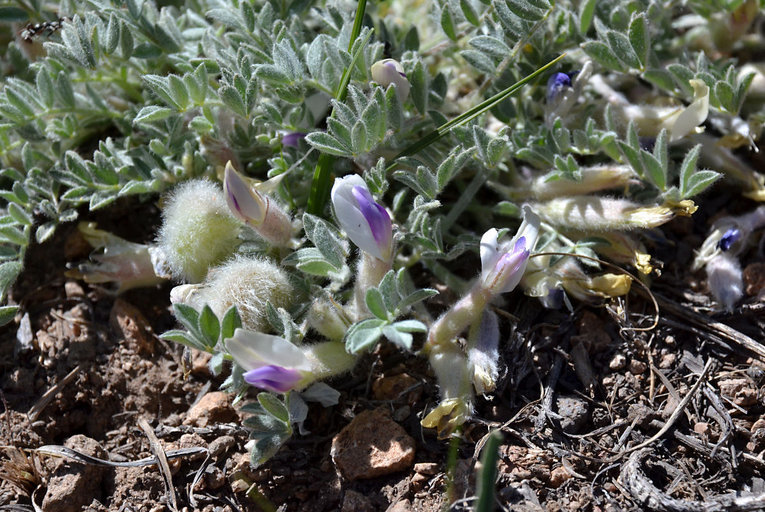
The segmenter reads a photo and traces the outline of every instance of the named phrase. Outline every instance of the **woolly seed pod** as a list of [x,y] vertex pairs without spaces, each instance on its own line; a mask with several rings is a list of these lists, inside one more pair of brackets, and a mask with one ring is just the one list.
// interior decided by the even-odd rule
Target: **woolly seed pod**
[[163,212],[163,223],[158,235],[158,244],[166,255],[167,261],[174,278],[194,283],[202,281],[207,274],[209,268],[231,256],[238,246],[239,223],[230,213],[221,189],[213,183],[205,180],[192,180],[177,186],[169,197]]
[[239,256],[211,270],[207,278],[196,294],[191,295],[192,306],[200,307],[207,303],[218,317],[222,318],[226,311],[232,306],[236,306],[242,320],[243,328],[253,331],[267,332],[266,305],[268,301],[276,308],[289,306],[293,295],[293,290],[286,273],[271,261],[259,258]]

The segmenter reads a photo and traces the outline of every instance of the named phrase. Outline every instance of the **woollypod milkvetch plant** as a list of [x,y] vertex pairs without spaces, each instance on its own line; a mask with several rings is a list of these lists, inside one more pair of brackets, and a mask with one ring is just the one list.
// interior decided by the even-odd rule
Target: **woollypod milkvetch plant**
[[[354,370],[360,356],[387,342],[410,357],[426,357],[441,392],[439,404],[422,412],[422,424],[447,435],[471,418],[481,395],[492,394],[503,377],[502,340],[508,326],[494,311],[536,299],[546,307],[561,309],[575,300],[596,304],[630,293],[631,278],[599,267],[598,259],[635,269],[645,279],[658,277],[651,230],[696,211],[698,196],[719,180],[755,201],[765,199],[765,179],[744,158],[760,134],[763,63],[736,64],[737,39],[759,42],[757,2],[657,2],[506,0],[420,2],[396,0],[370,10],[327,0],[280,4],[269,1],[217,0],[159,7],[152,1],[90,0],[86,2],[25,2],[0,12],[4,40],[0,102],[0,300],[22,271],[28,246],[50,239],[57,226],[126,198],[158,202],[164,212],[155,239],[138,244],[82,223],[81,232],[96,250],[89,261],[73,265],[69,274],[93,283],[115,283],[114,292],[173,279],[170,301],[180,326],[163,337],[210,354],[214,372],[230,371],[223,386],[238,396],[251,416],[253,464],[265,462],[305,419],[304,400],[331,406],[340,399],[330,379]],[[718,224],[699,252],[699,267],[706,265],[712,295],[729,311],[742,296],[734,278],[724,290],[715,264],[739,276],[738,258],[761,223],[759,213]],[[27,43],[10,23],[43,21],[65,14],[59,31]],[[21,306],[3,303],[0,322],[13,322]],[[445,305],[432,300],[439,287],[455,300]]]

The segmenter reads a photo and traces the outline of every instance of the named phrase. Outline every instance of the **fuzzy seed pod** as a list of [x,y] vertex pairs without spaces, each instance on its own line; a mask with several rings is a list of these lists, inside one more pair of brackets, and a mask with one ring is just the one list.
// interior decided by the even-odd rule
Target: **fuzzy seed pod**
[[220,188],[213,183],[205,180],[192,180],[177,186],[168,199],[163,212],[163,222],[157,241],[166,256],[168,265],[174,278],[190,282],[201,282],[205,277],[209,268],[231,256],[238,246],[239,222],[231,215]]
[[189,305],[200,308],[207,303],[220,319],[231,306],[236,306],[242,320],[243,328],[252,331],[267,331],[266,305],[268,301],[276,308],[289,306],[293,293],[292,287],[285,272],[279,267],[266,259],[252,258],[239,256],[211,270],[207,278],[195,293],[188,295]]

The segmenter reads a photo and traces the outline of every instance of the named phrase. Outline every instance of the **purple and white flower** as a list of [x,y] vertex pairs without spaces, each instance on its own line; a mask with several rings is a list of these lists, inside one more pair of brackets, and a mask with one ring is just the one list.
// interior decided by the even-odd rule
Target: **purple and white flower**
[[244,380],[251,385],[269,391],[284,393],[298,387],[305,377],[309,377],[312,368],[309,359],[301,349],[283,338],[258,332],[250,331],[240,328],[235,331],[234,336],[225,340],[225,348],[238,365],[245,369]]
[[392,255],[392,224],[390,216],[383,206],[374,201],[363,179],[357,175],[350,175],[336,179],[331,192],[331,199],[338,222],[352,242],[363,251],[384,262],[390,262]]
[[516,235],[511,240],[499,242],[498,237],[498,231],[493,228],[487,231],[483,236],[480,243],[480,253],[482,265],[481,286],[495,295],[509,292],[517,286],[523,276],[531,250],[533,250],[537,240],[540,224],[540,218],[527,206],[523,206],[524,219]]
[[383,87],[387,88],[390,84],[395,84],[398,98],[401,103],[405,101],[409,94],[411,86],[408,80],[401,64],[397,61],[393,59],[385,59],[375,62],[371,67],[371,73],[372,79]]
[[236,218],[252,227],[264,238],[273,244],[279,246],[288,246],[290,242],[292,233],[292,226],[289,216],[267,195],[261,193],[255,189],[234,169],[230,161],[225,167],[224,184],[224,194],[230,210]]

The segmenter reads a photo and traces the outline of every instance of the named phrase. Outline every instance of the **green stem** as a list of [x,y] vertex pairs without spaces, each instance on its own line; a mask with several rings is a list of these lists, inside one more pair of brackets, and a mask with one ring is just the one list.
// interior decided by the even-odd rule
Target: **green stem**
[[483,449],[482,459],[481,457],[482,466],[481,471],[478,477],[478,502],[475,509],[476,512],[490,512],[495,510],[495,483],[497,474],[498,454],[498,449],[502,436],[500,432],[496,430],[488,434],[487,441]]
[[[319,158],[314,173],[306,211],[314,215],[322,216],[330,195],[332,178],[331,173],[335,159],[333,155],[322,153]],[[357,6],[352,32],[349,41],[348,51],[351,52],[354,44],[360,34],[367,0],[359,0]],[[349,66],[344,72],[335,97],[339,101],[343,101],[347,94],[347,87],[357,58],[353,58]]]

